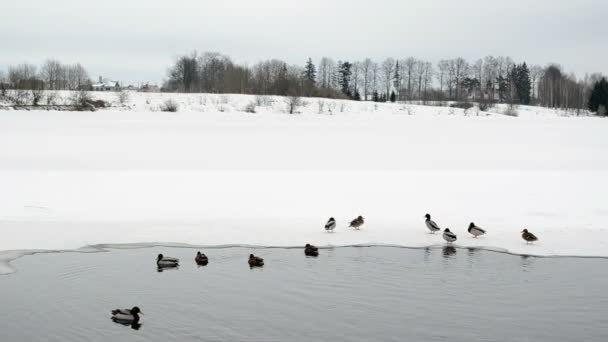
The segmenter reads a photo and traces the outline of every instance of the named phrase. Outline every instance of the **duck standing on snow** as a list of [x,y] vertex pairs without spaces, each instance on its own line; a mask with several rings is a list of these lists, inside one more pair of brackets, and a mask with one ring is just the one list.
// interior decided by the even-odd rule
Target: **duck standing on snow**
[[318,248],[312,245],[306,243],[304,252],[306,256],[313,256],[315,257],[319,255]]
[[474,238],[478,238],[477,237],[485,234],[486,232],[485,230],[477,226],[472,222],[471,222],[468,228],[468,232],[474,236]]
[[333,232],[336,226],[336,222],[334,218],[332,216],[328,221],[325,226],[325,230],[328,232]]
[[179,266],[179,259],[170,257],[166,257],[162,255],[164,254],[159,254],[157,258],[157,266],[160,268],[171,268]]
[[444,240],[445,240],[449,243],[451,243],[457,240],[457,238],[456,234],[452,233],[447,227],[444,231],[443,236]]
[[526,242],[527,244],[533,242],[537,241],[538,239],[535,235],[531,233],[526,229],[525,229],[520,233],[522,233],[522,237]]
[[125,325],[130,325],[135,328],[139,323],[140,318],[138,314],[143,314],[139,308],[136,306],[131,309],[116,309],[111,311],[112,315],[112,321]]
[[207,265],[208,263],[208,257],[204,254],[199,251],[198,250],[196,257],[195,256],[195,261],[198,265],[203,266]]
[[441,228],[432,220],[431,219],[431,215],[427,213],[425,216],[426,220],[425,219],[425,223],[428,229],[430,230],[431,234],[433,234],[436,232],[441,230]]
[[250,267],[260,267],[264,265],[264,261],[263,258],[255,256],[252,254],[250,254],[248,261]]
[[364,223],[364,219],[362,216],[358,216],[357,218],[351,221],[349,227],[355,228],[356,229],[360,229],[360,228]]

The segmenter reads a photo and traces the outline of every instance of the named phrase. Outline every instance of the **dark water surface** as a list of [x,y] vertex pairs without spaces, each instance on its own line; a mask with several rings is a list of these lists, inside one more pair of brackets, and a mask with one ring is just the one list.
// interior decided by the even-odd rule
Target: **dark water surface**
[[[278,341],[608,341],[608,260],[573,258],[530,258],[470,249],[441,249],[419,250],[383,247],[323,249],[319,258],[306,258],[301,249],[269,249],[229,248],[204,250],[210,260],[208,266],[198,267],[193,260],[196,249],[151,247],[89,254],[65,253],[28,256],[13,262],[20,272],[0,277],[0,341]],[[110,321],[110,309],[139,305],[143,312],[141,329],[135,330]],[[178,270],[156,272],[155,257],[159,253],[180,258],[182,264]],[[247,264],[247,257],[251,252],[264,257],[266,264],[263,268],[251,270]]]

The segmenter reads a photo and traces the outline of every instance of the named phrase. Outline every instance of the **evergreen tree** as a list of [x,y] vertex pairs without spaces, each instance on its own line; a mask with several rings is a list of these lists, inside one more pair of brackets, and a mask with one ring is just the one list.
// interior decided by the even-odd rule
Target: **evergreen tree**
[[380,100],[379,95],[377,91],[374,91],[372,95],[372,100],[375,102],[379,102]]
[[530,104],[531,98],[530,94],[532,86],[531,83],[529,70],[525,62],[515,68],[515,78],[514,83],[516,88],[517,98],[519,103],[527,105]]
[[394,90],[395,88],[398,92],[400,90],[401,86],[401,76],[399,72],[399,61],[396,61],[395,69],[394,74]]
[[601,80],[595,83],[589,99],[588,106],[589,110],[603,116],[608,115],[608,82],[605,77],[601,79]]
[[396,95],[394,91],[391,91],[390,97],[390,101],[394,103],[396,100]]
[[499,95],[499,101],[504,103],[507,102],[511,102],[509,101],[509,97],[510,79],[509,74],[508,72],[507,77],[503,77],[501,74],[497,79]]
[[357,101],[360,101],[361,99],[361,98],[360,94],[358,90],[355,90],[354,96],[353,99]]
[[305,65],[304,76],[305,80],[309,82],[310,84],[314,85],[316,82],[316,68],[314,64],[313,63],[311,58],[309,58]]
[[341,63],[339,67],[339,78],[338,82],[341,87],[342,92],[350,98],[352,94],[350,90],[350,80],[352,73],[352,64],[346,61],[342,63]]

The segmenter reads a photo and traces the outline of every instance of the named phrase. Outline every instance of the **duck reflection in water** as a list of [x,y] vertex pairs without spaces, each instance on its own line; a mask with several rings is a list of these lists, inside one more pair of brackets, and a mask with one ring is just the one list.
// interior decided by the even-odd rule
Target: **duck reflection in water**
[[443,250],[443,256],[447,258],[451,257],[456,254],[457,251],[455,247],[448,245],[446,246],[444,246],[442,250]]

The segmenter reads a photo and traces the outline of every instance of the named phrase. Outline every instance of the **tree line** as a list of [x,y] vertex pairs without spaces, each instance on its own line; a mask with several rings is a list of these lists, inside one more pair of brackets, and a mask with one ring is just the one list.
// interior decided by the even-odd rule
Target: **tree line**
[[8,67],[7,73],[0,71],[0,83],[11,87],[11,89],[20,89],[27,90],[41,88],[49,90],[77,90],[91,85],[91,81],[88,72],[80,63],[70,64],[63,64],[59,61],[54,59],[48,59],[38,68],[36,65],[25,63]]
[[498,56],[489,56],[470,62],[461,57],[442,60],[435,64],[412,57],[401,59],[387,58],[379,62],[367,58],[361,61],[335,60],[324,56],[316,65],[310,58],[302,65],[292,65],[277,59],[261,61],[251,66],[235,64],[228,56],[217,53],[203,53],[194,52],[177,58],[174,64],[169,67],[166,81],[163,86],[163,91],[312,96],[336,98],[348,98],[356,100],[433,102],[438,101],[473,101],[482,104],[501,103],[535,105],[565,109],[587,109],[592,88],[602,78],[601,74],[586,75],[582,80],[571,74],[566,74],[559,65],[554,64],[544,67],[514,62],[510,57]]
[[[602,74],[596,73],[579,79],[573,74],[565,73],[561,66],[553,64],[543,67],[536,65],[529,66],[526,62],[517,63],[509,57],[497,57],[489,56],[470,62],[460,57],[441,60],[436,64],[412,57],[400,59],[388,58],[381,61],[375,61],[369,58],[359,61],[336,60],[324,56],[316,65],[310,58],[301,65],[292,65],[277,59],[264,60],[250,66],[233,62],[229,56],[213,52],[198,53],[197,51],[177,57],[169,69],[161,91],[193,93],[227,93],[296,96],[310,96],[371,101],[405,101],[425,103],[443,101],[465,101],[476,102],[483,108],[493,103],[528,104],[565,109],[590,109],[597,112],[608,107],[602,100],[606,97]],[[54,59],[48,59],[39,67],[26,63],[8,67],[7,73],[0,70],[0,94],[5,94],[7,89],[18,89],[39,92],[46,90],[87,90],[92,86],[88,71],[80,64],[64,64]]]

